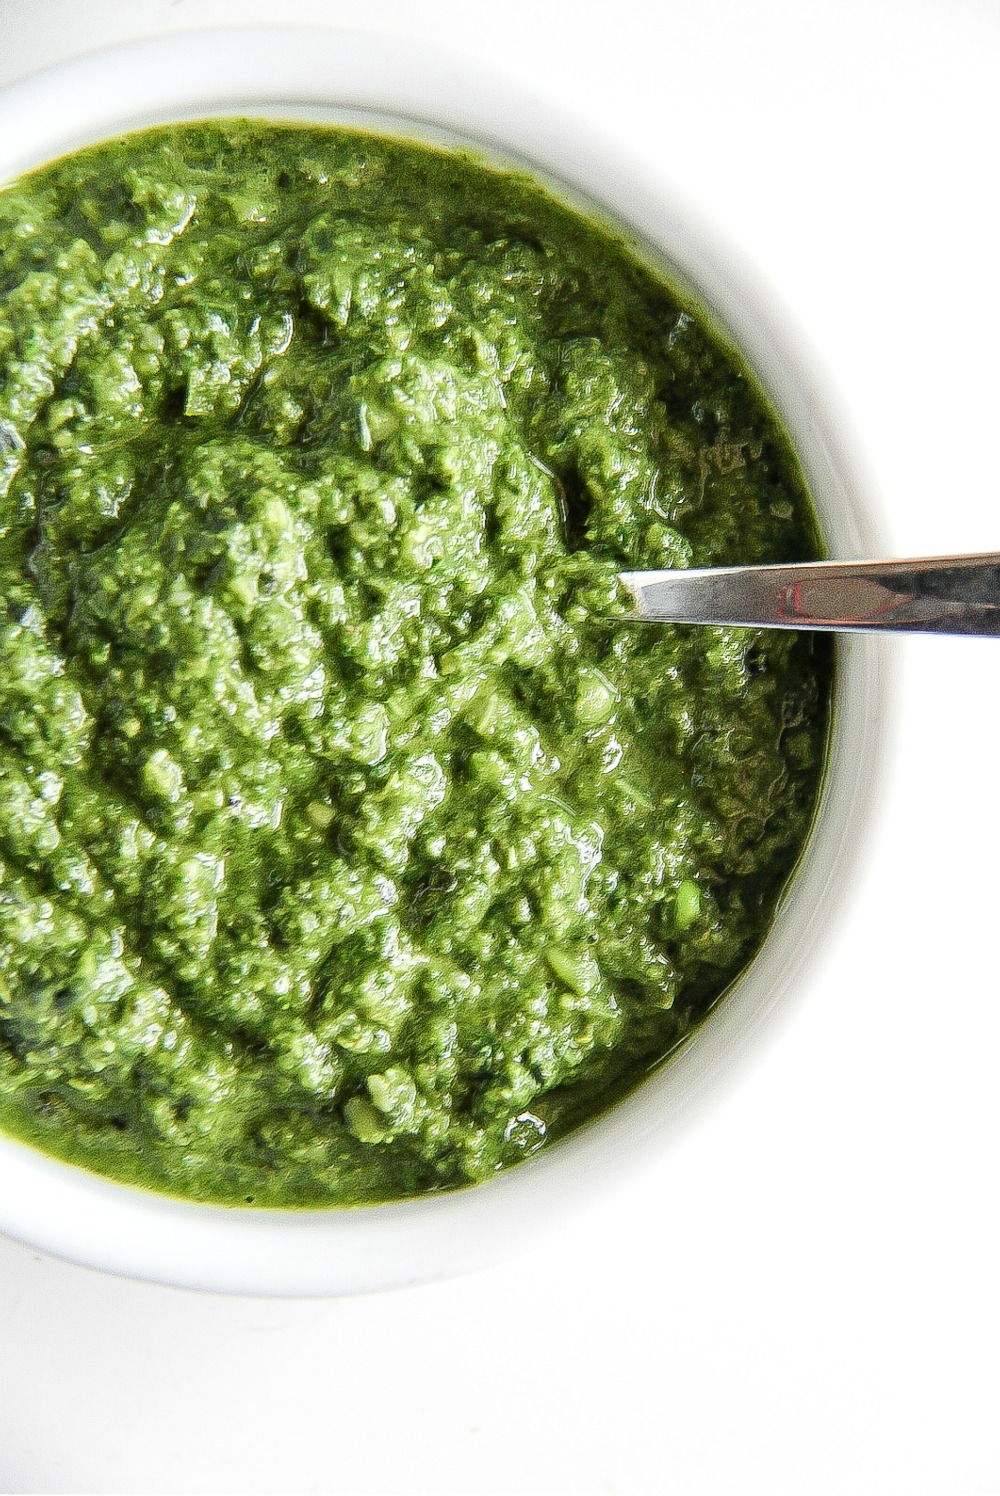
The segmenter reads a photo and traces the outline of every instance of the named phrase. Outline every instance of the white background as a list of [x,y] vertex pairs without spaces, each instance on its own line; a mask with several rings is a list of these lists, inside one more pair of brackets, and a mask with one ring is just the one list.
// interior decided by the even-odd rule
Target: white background
[[[105,1278],[0,1241],[0,1485],[5,1492],[668,1493],[672,1496],[945,1496],[1000,1492],[1000,1050],[998,772],[1000,641],[908,640],[887,647],[897,680],[892,753],[880,817],[841,928],[763,1055],[660,1163],[533,1255],[466,1280],[351,1301],[284,1302],[210,1298]],[[770,281],[814,351],[855,431],[860,459],[898,555],[1000,548],[1000,6],[968,0],[679,0],[558,3],[544,0],[0,0],[0,83],[88,47],[146,32],[258,19],[327,21],[442,39],[580,111],[658,162]]]

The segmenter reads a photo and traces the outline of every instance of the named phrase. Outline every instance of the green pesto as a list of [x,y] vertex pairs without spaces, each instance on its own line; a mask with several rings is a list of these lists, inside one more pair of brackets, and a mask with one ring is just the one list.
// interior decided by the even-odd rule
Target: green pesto
[[618,569],[811,557],[819,546],[808,498],[782,432],[744,367],[699,311],[616,238],[522,177],[410,143],[327,129],[215,121],[136,134],[68,157],[0,192],[0,1123],[43,1149],[116,1178],[199,1199],[267,1205],[352,1203],[457,1187],[517,1161],[601,1108],[685,1039],[758,947],[811,823],[824,756],[831,656],[803,637],[619,624]]

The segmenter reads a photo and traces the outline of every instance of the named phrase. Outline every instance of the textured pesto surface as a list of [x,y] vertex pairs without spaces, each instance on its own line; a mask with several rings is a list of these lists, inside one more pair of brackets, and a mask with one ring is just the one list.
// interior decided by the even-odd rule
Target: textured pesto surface
[[783,438],[739,365],[686,305],[609,236],[522,181],[464,159],[351,133],[218,121],[149,132],[72,156],[0,192],[0,1120],[41,1147],[117,1177],[200,1198],[275,1203],[354,1202],[455,1186],[514,1162],[597,1109],[683,1039],[757,947],[808,828],[824,757],[829,656],[796,636],[616,625],[618,568],[800,558],[817,553],[811,511]]

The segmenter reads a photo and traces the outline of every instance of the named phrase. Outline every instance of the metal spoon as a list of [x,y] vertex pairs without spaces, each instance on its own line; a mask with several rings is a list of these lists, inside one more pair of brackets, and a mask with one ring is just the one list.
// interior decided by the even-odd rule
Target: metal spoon
[[948,633],[971,635],[1000,635],[1000,553],[910,560],[843,562],[822,561],[785,565],[757,565],[704,569],[625,572],[620,579],[636,600],[636,612],[627,616],[636,621],[698,623],[801,630]]

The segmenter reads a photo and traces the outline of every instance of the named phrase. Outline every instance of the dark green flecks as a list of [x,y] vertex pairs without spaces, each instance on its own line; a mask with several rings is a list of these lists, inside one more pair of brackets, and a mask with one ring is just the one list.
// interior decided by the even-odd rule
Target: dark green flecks
[[757,947],[809,826],[824,755],[829,656],[804,638],[622,625],[618,569],[810,557],[818,542],[796,464],[752,380],[697,313],[607,232],[556,203],[528,180],[411,144],[329,130],[217,121],[154,131],[72,155],[0,193],[0,1120],[9,1131],[108,1175],[195,1198],[265,1204],[351,1203],[456,1186],[522,1159],[604,1105],[686,1037]]

